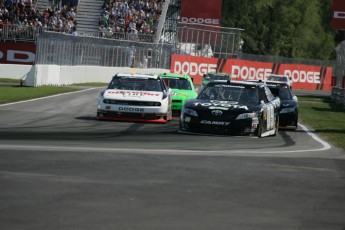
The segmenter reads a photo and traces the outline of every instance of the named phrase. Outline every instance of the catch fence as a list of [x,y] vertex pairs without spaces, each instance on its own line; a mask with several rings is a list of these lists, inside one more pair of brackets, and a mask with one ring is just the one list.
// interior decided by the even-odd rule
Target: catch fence
[[120,67],[151,68],[155,68],[170,69],[170,58],[174,50],[174,46],[167,44],[156,44],[143,42],[124,40],[111,39],[92,37],[83,37],[51,32],[44,32],[39,36],[37,37],[36,56],[35,64],[45,64],[74,66],[83,65],[97,66]]

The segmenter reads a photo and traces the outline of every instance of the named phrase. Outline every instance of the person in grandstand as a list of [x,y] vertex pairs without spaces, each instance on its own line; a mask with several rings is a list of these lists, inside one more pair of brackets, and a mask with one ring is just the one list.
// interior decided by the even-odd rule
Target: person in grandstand
[[195,133],[229,135],[254,135],[258,137],[263,137],[278,134],[279,118],[278,112],[280,105],[280,99],[273,96],[268,87],[263,83],[223,80],[215,80],[205,86],[196,99],[193,99],[186,102],[181,111],[179,132],[184,133]]
[[143,122],[153,122],[164,123],[172,119],[172,111],[171,107],[172,99],[172,92],[170,88],[166,86],[162,78],[153,75],[135,74],[117,73],[112,79],[107,88],[100,93],[98,98],[97,117],[100,120],[136,121]]

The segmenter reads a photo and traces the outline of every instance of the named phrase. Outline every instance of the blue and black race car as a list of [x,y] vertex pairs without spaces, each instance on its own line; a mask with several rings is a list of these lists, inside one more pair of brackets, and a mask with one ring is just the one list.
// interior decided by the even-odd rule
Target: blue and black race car
[[266,84],[271,91],[273,95],[274,95],[280,98],[281,102],[281,106],[279,110],[279,116],[280,126],[283,127],[288,127],[293,129],[297,129],[298,121],[298,100],[297,96],[293,94],[289,85],[288,84],[274,81],[266,81]]
[[278,111],[280,107],[280,99],[272,94],[270,90],[265,83],[237,81],[216,80],[209,83],[205,86],[196,99],[193,99],[186,102],[181,112],[179,132],[184,133],[200,133],[209,134],[232,135],[254,135],[261,137],[273,135],[277,134],[279,123],[279,116]]

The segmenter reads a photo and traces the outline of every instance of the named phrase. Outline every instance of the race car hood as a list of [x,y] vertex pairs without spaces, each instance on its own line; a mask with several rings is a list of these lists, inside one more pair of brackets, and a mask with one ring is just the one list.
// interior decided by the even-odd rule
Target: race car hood
[[156,102],[157,101],[161,101],[163,96],[163,92],[145,91],[139,91],[125,90],[109,89],[104,92],[103,97],[105,99],[122,100],[126,100],[145,101],[152,101]]
[[185,100],[189,99],[196,98],[197,94],[195,91],[191,90],[184,90],[176,89],[172,89],[172,99],[175,100]]
[[190,100],[186,102],[185,107],[186,108],[192,109],[198,111],[218,110],[222,110],[224,114],[225,113],[235,114],[248,113],[256,111],[260,111],[261,109],[260,105],[244,104],[239,104],[238,102],[230,101],[207,100],[202,100],[194,99],[195,100]]

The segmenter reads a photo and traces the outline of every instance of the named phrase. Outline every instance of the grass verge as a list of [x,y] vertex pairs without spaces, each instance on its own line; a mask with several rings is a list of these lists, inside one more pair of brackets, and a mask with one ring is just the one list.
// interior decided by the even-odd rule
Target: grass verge
[[322,137],[329,142],[345,151],[345,109],[342,108],[342,106],[331,101],[330,97],[326,96],[299,96],[299,117],[300,121],[312,128]]
[[16,79],[4,78],[0,78],[0,82],[3,83],[9,83],[18,84],[19,86],[20,82],[20,79]]
[[80,90],[80,88],[74,87],[56,87],[52,86],[32,87],[28,87],[8,86],[0,86],[0,104],[2,104],[26,100],[43,97],[62,93],[75,91]]

